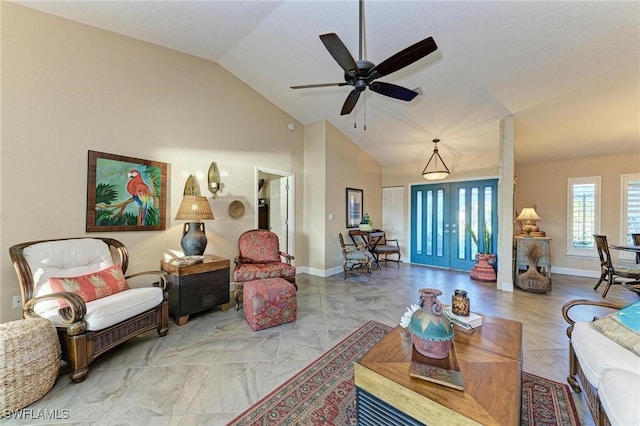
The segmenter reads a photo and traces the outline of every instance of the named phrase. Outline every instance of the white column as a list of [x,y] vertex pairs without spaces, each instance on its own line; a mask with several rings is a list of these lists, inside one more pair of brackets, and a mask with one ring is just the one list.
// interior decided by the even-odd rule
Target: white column
[[499,170],[498,197],[498,225],[499,229],[498,238],[498,257],[497,288],[506,291],[513,291],[512,265],[513,251],[513,216],[514,208],[513,204],[514,182],[514,120],[512,115],[508,115],[500,120],[500,147]]

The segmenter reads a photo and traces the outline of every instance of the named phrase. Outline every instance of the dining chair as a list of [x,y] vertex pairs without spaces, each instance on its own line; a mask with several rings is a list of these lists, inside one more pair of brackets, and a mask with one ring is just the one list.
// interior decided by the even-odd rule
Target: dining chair
[[[398,267],[401,261],[401,253],[397,239],[386,239],[386,233],[382,230],[382,236],[378,239],[376,244],[372,248],[373,253],[377,264],[380,264],[381,257],[383,257],[385,265],[386,266],[387,261],[392,261],[397,263]],[[390,259],[389,256],[393,256]]]
[[[594,235],[596,246],[600,260],[601,270],[601,276],[594,288],[596,291],[602,282],[606,281],[607,283],[601,298],[605,298],[611,286],[615,284],[629,284],[629,281],[636,284],[640,284],[640,269],[636,268],[631,268],[620,266],[614,266],[612,262],[609,250],[609,246],[605,235]],[[620,281],[618,278],[628,279],[625,281]]]
[[[640,233],[633,233],[632,236],[633,245],[638,246],[640,246]],[[636,264],[640,264],[640,252],[636,252]]]
[[339,233],[339,240],[343,257],[343,262],[344,278],[346,279],[349,273],[355,274],[366,273],[369,277],[371,274],[371,269],[372,257],[365,247],[364,243],[358,244],[357,243],[351,244],[345,243],[342,233]]

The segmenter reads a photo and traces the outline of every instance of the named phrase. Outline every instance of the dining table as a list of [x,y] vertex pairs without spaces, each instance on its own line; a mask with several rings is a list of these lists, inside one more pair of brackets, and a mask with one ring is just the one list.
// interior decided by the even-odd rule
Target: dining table
[[372,259],[374,263],[378,269],[382,269],[380,264],[374,253],[375,251],[375,247],[380,243],[382,239],[385,235],[384,231],[379,230],[365,231],[358,229],[352,229],[347,232],[354,243],[355,244],[364,243],[365,248],[371,255]]
[[609,247],[612,249],[624,251],[634,252],[637,254],[636,257],[636,264],[640,263],[640,256],[637,255],[640,254],[640,245],[610,245]]

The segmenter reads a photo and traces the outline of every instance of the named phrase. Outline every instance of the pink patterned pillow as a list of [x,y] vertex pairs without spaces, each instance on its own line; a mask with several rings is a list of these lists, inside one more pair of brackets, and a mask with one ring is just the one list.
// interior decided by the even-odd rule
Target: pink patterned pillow
[[[118,264],[97,272],[75,277],[59,277],[49,279],[51,287],[53,292],[72,292],[78,294],[86,303],[95,300],[126,290],[130,288],[126,281],[120,264]],[[61,307],[66,307],[66,303],[61,303]]]

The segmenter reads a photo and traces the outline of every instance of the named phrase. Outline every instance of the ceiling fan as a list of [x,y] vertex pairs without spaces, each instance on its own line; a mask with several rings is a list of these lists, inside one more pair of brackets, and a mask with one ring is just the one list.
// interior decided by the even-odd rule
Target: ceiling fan
[[360,0],[359,60],[355,61],[347,48],[336,33],[323,34],[319,36],[326,48],[334,59],[344,71],[344,82],[336,83],[327,83],[291,86],[291,89],[298,89],[349,85],[354,87],[347,97],[341,110],[341,115],[347,115],[353,110],[362,92],[368,87],[373,91],[386,96],[405,101],[410,101],[418,95],[416,91],[397,85],[376,80],[399,70],[413,63],[437,50],[437,46],[433,38],[429,37],[410,46],[393,55],[377,65],[370,61],[362,59],[362,51],[364,27],[363,21],[364,9],[364,0]]

